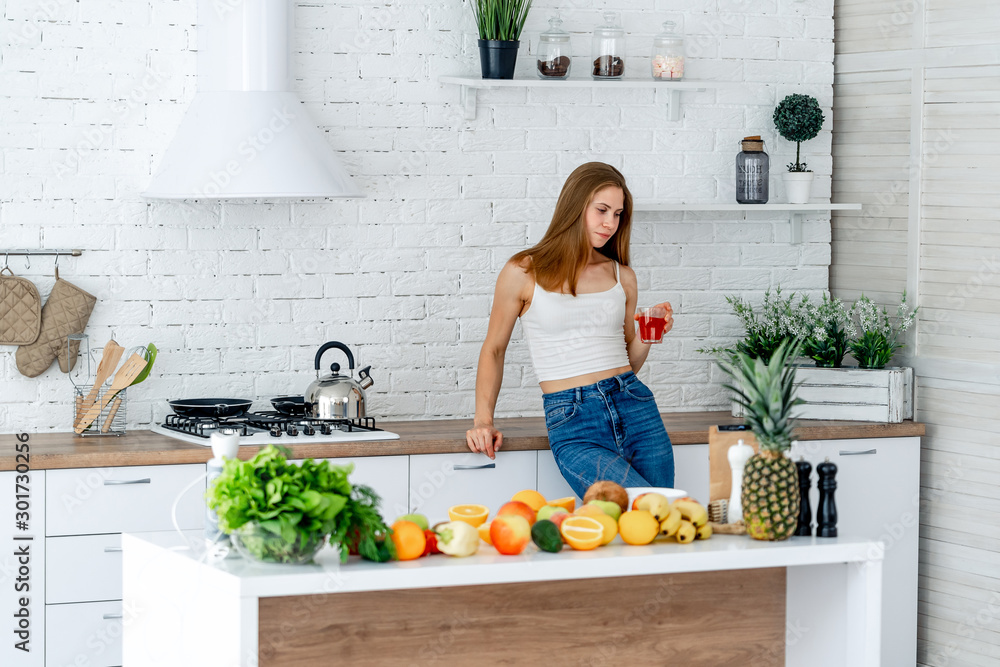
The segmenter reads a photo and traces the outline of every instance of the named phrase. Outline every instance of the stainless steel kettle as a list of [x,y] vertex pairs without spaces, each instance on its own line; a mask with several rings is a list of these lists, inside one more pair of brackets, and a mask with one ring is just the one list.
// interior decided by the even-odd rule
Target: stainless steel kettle
[[[331,341],[322,345],[316,353],[314,365],[317,377],[309,386],[304,396],[305,416],[320,419],[345,419],[364,418],[366,414],[366,395],[364,390],[374,384],[369,373],[371,367],[367,366],[359,370],[357,382],[353,377],[355,361],[353,355],[347,346],[339,342]],[[334,362],[330,367],[332,374],[320,375],[321,359],[324,353],[335,348],[340,350],[347,356],[350,375],[340,375],[340,364]]]

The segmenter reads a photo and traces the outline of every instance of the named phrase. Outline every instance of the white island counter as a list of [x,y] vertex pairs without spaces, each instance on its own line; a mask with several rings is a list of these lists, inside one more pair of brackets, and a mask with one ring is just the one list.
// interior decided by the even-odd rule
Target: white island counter
[[361,664],[536,664],[542,651],[548,664],[649,664],[652,657],[687,665],[720,665],[736,659],[747,665],[874,666],[879,664],[882,548],[878,543],[841,539],[795,538],[779,543],[757,542],[745,537],[721,536],[687,545],[664,541],[637,548],[617,541],[594,551],[528,552],[519,556],[502,556],[484,543],[478,556],[463,559],[435,556],[402,563],[370,563],[353,558],[341,567],[333,550],[323,550],[314,565],[293,566],[256,564],[232,557],[208,564],[199,532],[124,534],[124,664],[128,666],[201,664],[245,666],[330,664],[339,661]]

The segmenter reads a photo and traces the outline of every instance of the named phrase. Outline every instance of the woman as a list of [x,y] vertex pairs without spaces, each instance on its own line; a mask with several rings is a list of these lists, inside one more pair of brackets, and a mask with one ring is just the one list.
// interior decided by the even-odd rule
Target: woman
[[[520,316],[542,392],[550,447],[565,479],[581,498],[593,481],[611,480],[626,486],[673,486],[674,468],[672,448],[652,393],[636,376],[651,348],[636,335],[637,279],[629,264],[632,199],[621,172],[607,164],[592,162],[578,167],[563,185],[551,223],[540,243],[511,257],[498,277],[488,331],[478,362],[474,426],[466,432],[468,448],[493,458],[502,445],[503,435],[494,427],[493,416],[502,378],[505,352],[516,320]],[[671,304],[662,303],[667,312],[666,332],[673,327]]]

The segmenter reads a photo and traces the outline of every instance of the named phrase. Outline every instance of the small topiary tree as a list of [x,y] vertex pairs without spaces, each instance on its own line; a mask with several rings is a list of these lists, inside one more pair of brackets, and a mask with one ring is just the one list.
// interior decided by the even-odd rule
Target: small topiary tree
[[789,172],[805,172],[809,171],[805,162],[800,162],[800,150],[801,142],[809,140],[817,136],[825,119],[822,111],[817,100],[812,96],[797,94],[792,94],[785,97],[776,107],[773,114],[773,120],[780,135],[787,140],[797,142],[795,162],[787,164]]

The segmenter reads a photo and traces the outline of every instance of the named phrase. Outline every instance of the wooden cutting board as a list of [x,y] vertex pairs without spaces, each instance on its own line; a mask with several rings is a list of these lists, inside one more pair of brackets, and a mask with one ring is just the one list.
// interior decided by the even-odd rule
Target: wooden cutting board
[[728,451],[730,446],[737,444],[739,440],[743,440],[745,444],[751,445],[756,453],[759,448],[753,432],[749,430],[719,430],[721,429],[742,428],[734,426],[709,426],[710,485],[710,501],[720,499],[729,499],[731,492],[731,470],[728,459]]

